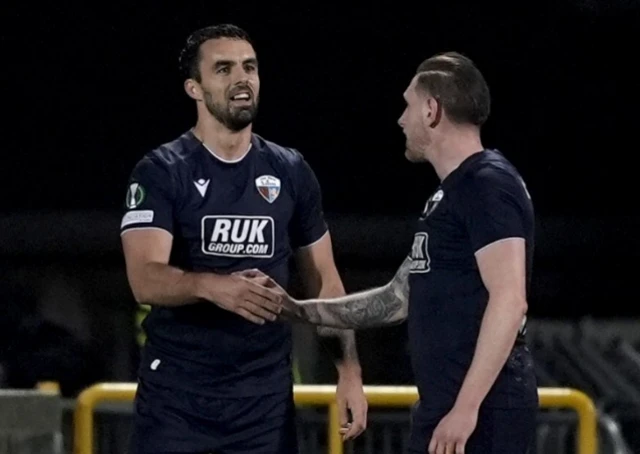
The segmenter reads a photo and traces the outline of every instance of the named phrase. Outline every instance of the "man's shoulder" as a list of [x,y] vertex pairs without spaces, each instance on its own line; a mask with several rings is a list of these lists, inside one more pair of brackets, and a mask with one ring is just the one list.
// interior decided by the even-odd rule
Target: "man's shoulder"
[[459,205],[476,203],[480,200],[496,202],[503,201],[521,206],[531,206],[531,198],[525,182],[518,170],[503,154],[496,150],[487,150],[467,168],[456,189],[457,201]]
[[188,165],[189,159],[197,148],[196,145],[189,132],[186,132],[176,138],[159,145],[147,152],[138,160],[137,167],[151,167],[170,172],[175,172],[178,167],[182,165]]
[[474,191],[485,189],[492,189],[508,186],[521,184],[522,179],[518,171],[512,163],[498,150],[489,149],[482,152],[467,170],[462,180],[463,186]]
[[281,145],[273,141],[268,140],[259,135],[254,133],[253,136],[253,140],[262,156],[266,159],[279,165],[290,168],[294,168],[300,165],[304,160],[302,153],[297,148]]

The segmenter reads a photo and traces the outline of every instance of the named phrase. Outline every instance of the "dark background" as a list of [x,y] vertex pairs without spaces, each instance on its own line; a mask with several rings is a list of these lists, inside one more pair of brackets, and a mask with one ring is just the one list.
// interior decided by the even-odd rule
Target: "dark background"
[[493,97],[493,114],[484,132],[485,145],[503,149],[525,175],[541,215],[602,216],[628,215],[633,202],[633,147],[627,144],[638,118],[633,97],[637,88],[638,12],[637,2],[616,0],[606,2],[563,0],[554,2],[531,2],[517,8],[485,2],[425,2],[363,7],[308,2],[316,6],[259,2],[190,2],[182,5],[134,7],[105,2],[82,7],[42,6],[9,12],[8,19],[15,29],[3,31],[10,55],[2,72],[13,82],[4,85],[15,102],[5,107],[12,128],[5,146],[4,182],[15,188],[20,180],[37,186],[21,189],[22,197],[10,197],[5,209],[118,209],[126,176],[140,155],[158,144],[170,140],[194,123],[195,108],[183,91],[177,68],[177,55],[188,33],[200,26],[229,20],[246,28],[257,42],[263,87],[261,110],[255,129],[270,139],[299,148],[310,160],[324,184],[327,211],[383,214],[416,212],[435,182],[431,169],[404,162],[401,132],[396,122],[403,108],[401,95],[419,62],[436,52],[459,50],[475,60],[489,81]]
[[196,110],[183,90],[176,59],[187,35],[200,26],[229,21],[246,28],[254,40],[261,64],[261,104],[255,131],[270,140],[299,149],[312,165],[323,187],[325,209],[335,233],[336,257],[349,291],[380,283],[392,274],[411,242],[410,222],[438,183],[431,166],[408,164],[403,155],[404,138],[396,122],[403,109],[402,93],[420,62],[435,53],[454,49],[471,57],[484,73],[493,95],[492,114],[482,134],[485,146],[499,148],[522,171],[538,213],[538,235],[530,314],[534,317],[564,318],[638,316],[636,285],[639,253],[637,203],[637,106],[640,4],[630,0],[561,0],[510,5],[490,2],[394,2],[381,5],[315,2],[206,2],[117,4],[109,2],[74,5],[24,3],[5,8],[3,79],[4,135],[0,175],[0,274],[7,307],[36,307],[108,358],[118,357],[122,367],[104,366],[103,377],[129,379],[128,357],[117,356],[131,345],[128,321],[134,307],[124,276],[118,233],[119,215],[129,173],[141,155],[192,127]]

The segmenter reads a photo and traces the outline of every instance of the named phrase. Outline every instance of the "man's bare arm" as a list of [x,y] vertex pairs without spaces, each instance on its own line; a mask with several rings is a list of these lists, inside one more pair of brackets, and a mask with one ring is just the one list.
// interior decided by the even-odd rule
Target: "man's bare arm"
[[[368,405],[363,391],[362,378],[362,373],[357,350],[355,332],[350,329],[341,329],[317,326],[319,344],[331,355],[339,375],[336,394],[341,432],[345,441],[356,437],[366,429],[367,413]],[[299,250],[296,256],[305,287],[307,295],[324,299],[344,296],[346,292],[334,261],[330,234],[328,231],[323,237],[314,243]],[[351,421],[348,415],[351,411]]]
[[391,281],[384,286],[343,296],[332,298],[322,298],[303,300],[290,299],[290,304],[286,307],[287,315],[312,324],[345,329],[359,329],[399,324],[405,320],[408,313],[409,283],[408,279],[411,262],[411,258],[406,258]]
[[268,281],[267,277],[252,280],[236,275],[220,275],[212,273],[198,273],[188,272],[169,265],[169,260],[172,243],[172,235],[161,229],[142,229],[126,231],[122,235],[122,239],[127,275],[134,297],[138,303],[162,306],[177,306],[190,304],[200,301],[209,301],[224,309],[235,313],[254,323],[263,324],[267,321],[274,321],[281,310],[282,297],[271,290],[263,287]]
[[173,239],[170,233],[161,229],[128,230],[121,235],[127,275],[133,295],[138,303],[168,306],[175,306],[195,303],[199,298],[196,274],[183,271],[168,264]]
[[483,317],[474,357],[457,397],[456,407],[477,411],[509,356],[528,308],[526,297],[526,252],[525,241],[520,237],[506,240],[496,241],[477,252],[476,257],[482,279],[489,293],[489,300]]
[[[309,297],[324,299],[329,299],[345,296],[345,290],[335,264],[333,257],[331,235],[328,233],[313,245],[297,250],[296,261],[300,271],[305,289],[305,294]],[[339,329],[322,326],[318,326],[317,331],[321,345],[328,351],[336,362],[339,369],[344,365],[353,368],[359,369],[359,364],[355,337],[355,333],[351,330]]]

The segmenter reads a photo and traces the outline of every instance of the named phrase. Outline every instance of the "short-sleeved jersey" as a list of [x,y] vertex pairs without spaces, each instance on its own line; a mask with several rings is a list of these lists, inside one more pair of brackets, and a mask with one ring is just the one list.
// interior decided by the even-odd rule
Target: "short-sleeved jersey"
[[[163,145],[144,156],[136,165],[130,178],[121,225],[121,233],[134,229],[163,229],[173,236],[170,264],[187,271],[227,274],[240,270],[256,268],[269,275],[286,289],[289,281],[289,260],[293,251],[318,241],[327,231],[322,209],[320,187],[312,170],[297,150],[279,146],[253,133],[249,150],[238,162],[223,161],[208,150],[189,130],[174,141]],[[153,306],[143,325],[147,338],[142,355],[139,374],[147,380],[211,396],[239,397],[285,391],[291,388],[291,332],[289,324],[268,322],[259,326],[210,302],[203,302],[175,307]]]
[[[527,291],[530,284],[534,242],[534,211],[525,183],[515,168],[497,150],[484,150],[470,156],[445,178],[428,200],[418,220],[411,252],[410,296],[408,325],[414,374],[421,398],[421,409],[449,409],[454,403],[473,358],[482,320],[488,301],[488,292],[483,283],[474,253],[494,242],[513,237],[524,238],[526,242]],[[525,320],[511,355],[483,403],[487,407],[505,408],[537,405],[537,388],[531,355],[524,341]]]

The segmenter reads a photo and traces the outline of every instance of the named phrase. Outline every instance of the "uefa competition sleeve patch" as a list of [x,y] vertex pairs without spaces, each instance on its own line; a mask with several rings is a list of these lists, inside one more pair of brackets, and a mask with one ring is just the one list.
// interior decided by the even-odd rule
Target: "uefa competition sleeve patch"
[[140,206],[144,201],[146,196],[146,192],[142,185],[136,182],[131,183],[127,191],[126,198],[126,207],[129,209],[134,209]]

